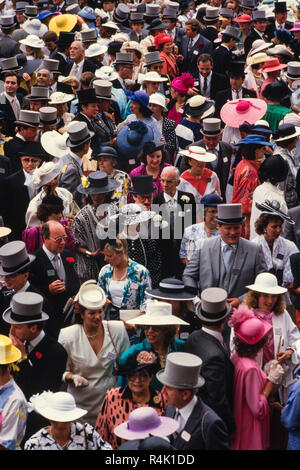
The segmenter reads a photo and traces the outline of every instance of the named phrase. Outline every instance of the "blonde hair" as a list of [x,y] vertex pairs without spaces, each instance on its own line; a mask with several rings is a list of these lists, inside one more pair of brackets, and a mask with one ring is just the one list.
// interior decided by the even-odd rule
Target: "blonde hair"
[[128,245],[127,240],[119,237],[119,235],[117,235],[116,239],[109,240],[106,244],[105,243],[104,249],[109,249],[113,251],[117,254],[121,254],[124,251],[127,257],[128,255]]
[[[259,297],[262,293],[251,290],[249,290],[247,294],[245,296],[243,302],[243,304],[247,305],[248,308],[257,309],[258,307]],[[284,294],[278,294],[277,296],[277,300],[275,304],[273,309],[273,313],[277,316],[282,314],[283,313],[285,309]]]

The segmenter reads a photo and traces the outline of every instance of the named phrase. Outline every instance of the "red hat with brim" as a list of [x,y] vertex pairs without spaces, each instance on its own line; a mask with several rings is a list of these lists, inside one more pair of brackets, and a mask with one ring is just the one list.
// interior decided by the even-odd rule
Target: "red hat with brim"
[[262,73],[266,73],[275,71],[287,68],[287,64],[281,64],[278,58],[272,58],[265,61],[264,66],[257,72]]
[[233,19],[234,22],[242,23],[247,22],[251,22],[252,20],[250,15],[244,14],[238,17],[234,18]]
[[165,43],[172,43],[174,42],[172,37],[165,33],[161,33],[157,35],[154,40],[156,48],[157,50],[158,48],[158,46]]
[[246,121],[251,124],[253,124],[258,120],[262,119],[266,112],[267,108],[267,103],[263,100],[255,98],[246,98],[248,99],[234,100],[230,101],[223,105],[221,109],[220,116],[223,122],[228,125],[234,128],[237,128]]

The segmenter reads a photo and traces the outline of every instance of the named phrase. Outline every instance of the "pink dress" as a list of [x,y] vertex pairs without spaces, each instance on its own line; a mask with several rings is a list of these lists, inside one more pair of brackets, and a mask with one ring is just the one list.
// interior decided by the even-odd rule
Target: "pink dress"
[[269,446],[269,404],[262,392],[266,383],[266,376],[255,361],[249,358],[240,357],[234,352],[231,358],[235,368],[234,377],[234,415],[236,426],[236,431],[230,446],[231,450],[266,450]]

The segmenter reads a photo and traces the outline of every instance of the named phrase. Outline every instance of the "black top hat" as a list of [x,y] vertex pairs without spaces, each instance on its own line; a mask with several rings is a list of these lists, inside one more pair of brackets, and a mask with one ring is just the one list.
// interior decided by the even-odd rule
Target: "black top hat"
[[89,174],[87,178],[88,182],[84,186],[81,184],[77,187],[77,191],[83,194],[100,194],[112,192],[119,186],[119,183],[112,178],[108,178],[108,175],[104,172],[100,171],[96,171]]
[[93,103],[97,103],[98,101],[98,97],[97,99],[96,93],[94,88],[90,88],[90,89],[83,90],[79,90],[77,93],[78,99],[78,104],[84,104]]
[[133,187],[131,191],[134,194],[149,194],[153,193],[157,190],[156,189],[153,185],[153,177],[150,175],[140,175],[142,176],[137,176],[132,178]]
[[286,2],[282,1],[277,1],[274,3],[274,7],[273,12],[276,13],[283,13],[288,12],[287,5],[286,7]]
[[160,30],[160,29],[164,29],[169,25],[167,24],[162,22],[159,18],[156,18],[151,21],[151,22],[147,27],[146,29],[149,31]]
[[48,156],[48,155],[42,146],[40,142],[32,141],[25,141],[22,147],[22,150],[18,153],[19,157],[26,156],[28,156],[43,159],[41,160],[46,160]]
[[74,40],[75,36],[75,33],[71,32],[60,31],[57,43],[58,46],[65,45],[66,47],[71,45],[71,44]]
[[70,85],[66,83],[61,82],[57,82],[57,92],[62,92],[66,94],[73,94],[73,90],[71,86],[72,85]]
[[243,77],[245,74],[245,62],[239,61],[232,61],[230,64],[229,68],[228,73],[230,77]]
[[120,159],[120,157],[117,151],[114,147],[106,146],[102,146],[98,149],[93,151],[91,160],[92,159],[97,160],[101,157],[104,156]]

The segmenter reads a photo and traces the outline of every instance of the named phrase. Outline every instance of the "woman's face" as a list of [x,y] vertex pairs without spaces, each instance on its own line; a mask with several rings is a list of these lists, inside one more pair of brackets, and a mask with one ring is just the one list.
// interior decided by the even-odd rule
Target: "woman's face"
[[99,158],[98,163],[99,170],[104,172],[108,175],[112,175],[110,174],[112,173],[114,168],[113,164],[113,160],[112,157],[106,156],[104,156]]
[[159,150],[154,152],[150,155],[148,155],[146,156],[147,166],[148,166],[154,169],[158,169],[160,166],[162,159],[162,152],[163,151]]
[[146,91],[149,96],[155,93],[157,93],[160,85],[160,82],[147,82]]
[[58,117],[62,117],[65,112],[67,112],[68,108],[66,103],[61,103],[53,105],[56,107],[57,111],[57,115]]
[[258,309],[261,310],[269,312],[272,312],[275,305],[278,299],[278,295],[269,294],[261,293],[258,298]]
[[163,52],[167,54],[169,54],[173,53],[173,42],[168,42],[164,44],[163,48]]
[[55,192],[56,187],[57,189],[59,179],[60,178],[56,177],[45,185],[43,187],[44,191],[48,194],[54,194]]
[[128,376],[128,385],[131,392],[141,394],[146,393],[149,389],[150,383],[152,379],[152,377],[146,369],[141,369],[143,370],[133,371],[132,375]]
[[153,347],[157,346],[161,346],[164,342],[165,334],[165,329],[159,326],[153,326],[147,327],[149,326],[145,327],[144,328],[145,336],[148,341]]
[[104,248],[103,253],[105,262],[110,264],[113,267],[117,266],[119,264],[122,257],[122,253],[116,253],[113,249],[109,248]]
[[217,207],[207,207],[205,210],[204,214],[205,214],[204,218],[206,223],[212,224],[214,223],[217,227],[217,223],[215,220],[216,216],[217,218],[218,211]]
[[269,222],[265,229],[265,235],[268,240],[273,241],[279,237],[281,235],[283,222],[279,219],[279,220],[274,219]]
[[153,116],[157,118],[161,118],[163,110],[164,109],[160,106],[156,104],[149,104],[149,108],[152,110],[153,114]]
[[82,312],[81,317],[83,321],[83,325],[88,329],[94,329],[99,327],[102,322],[102,321],[104,314],[104,310],[105,309],[101,308],[97,310],[95,310],[85,309],[83,313]]
[[106,193],[102,193],[104,194],[90,194],[91,199],[94,207],[97,207],[104,203],[106,197]]
[[170,92],[172,100],[173,99],[177,99],[178,95],[179,95],[177,91],[173,88],[171,86]]
[[194,159],[190,158],[189,161],[189,162],[191,169],[192,173],[196,176],[201,176],[205,167],[205,162],[200,162]]
[[140,104],[135,101],[131,101],[130,105],[130,109],[133,115],[134,114],[139,114],[141,109],[141,108]]
[[258,162],[262,162],[264,160],[265,156],[265,146],[264,146],[257,148],[255,151],[255,161]]

